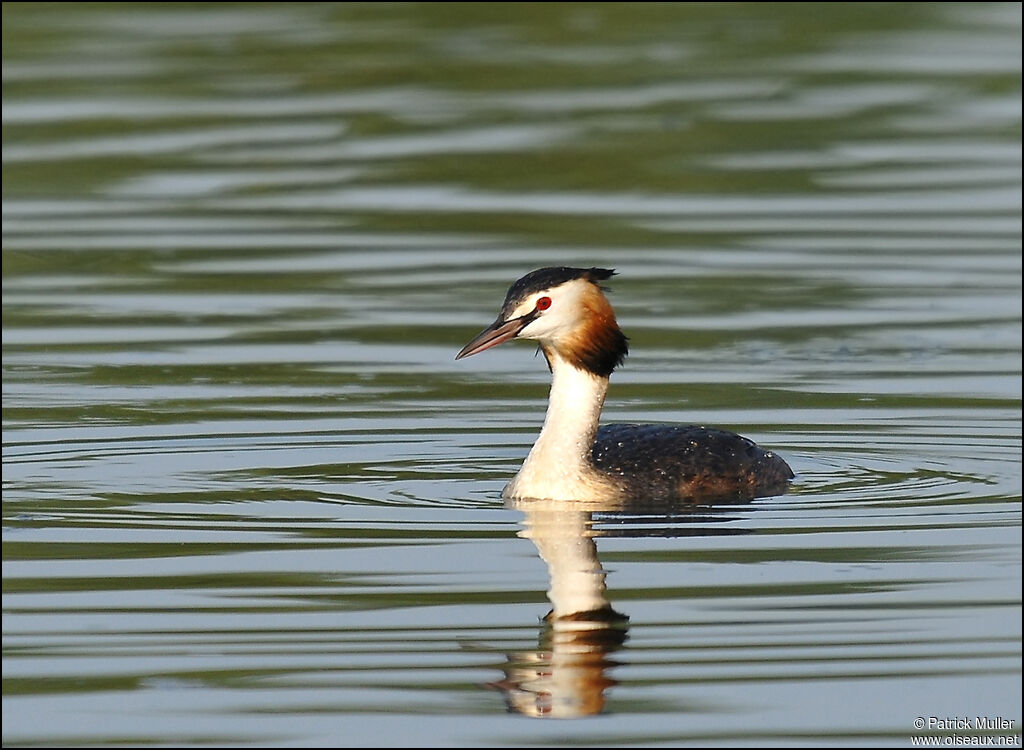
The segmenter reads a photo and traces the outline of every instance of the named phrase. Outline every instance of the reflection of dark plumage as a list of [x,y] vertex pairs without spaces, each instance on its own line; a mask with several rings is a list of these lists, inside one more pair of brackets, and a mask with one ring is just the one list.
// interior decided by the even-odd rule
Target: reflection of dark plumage
[[597,429],[610,375],[628,353],[627,340],[619,328],[613,310],[598,283],[613,276],[611,269],[542,268],[517,280],[509,290],[498,319],[463,348],[456,359],[474,354],[513,338],[538,339],[553,376],[545,426],[517,475],[504,490],[505,497],[589,500],[622,500],[631,498],[702,501],[748,498],[784,493],[793,474],[784,460],[746,438],[723,430],[694,426],[612,424]]

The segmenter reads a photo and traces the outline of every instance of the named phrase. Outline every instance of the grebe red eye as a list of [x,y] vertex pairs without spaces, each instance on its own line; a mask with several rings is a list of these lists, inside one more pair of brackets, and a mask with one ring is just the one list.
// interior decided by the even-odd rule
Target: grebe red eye
[[551,298],[546,296],[538,299],[535,306],[537,310],[542,311],[547,309],[551,306],[552,302]]

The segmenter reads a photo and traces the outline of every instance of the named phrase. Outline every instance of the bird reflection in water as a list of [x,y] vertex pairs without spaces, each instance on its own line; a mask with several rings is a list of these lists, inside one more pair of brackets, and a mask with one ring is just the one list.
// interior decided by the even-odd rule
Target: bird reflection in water
[[[502,692],[509,711],[533,717],[572,718],[598,714],[604,710],[607,690],[617,683],[610,673],[619,663],[611,657],[628,639],[629,617],[614,609],[606,594],[606,573],[599,558],[595,536],[677,536],[709,533],[709,528],[702,523],[697,527],[693,522],[725,521],[725,515],[700,513],[699,505],[667,517],[664,512],[651,514],[621,507],[614,509],[586,503],[569,501],[509,500],[509,506],[525,513],[520,537],[531,539],[548,568],[550,583],[548,595],[553,609],[543,618],[538,648],[507,653],[503,679],[486,685]],[[594,529],[595,512],[603,520],[614,521],[618,524],[606,529]],[[738,533],[720,528],[711,533]]]
[[553,607],[543,621],[538,650],[510,652],[504,671],[505,679],[489,685],[502,691],[509,710],[534,717],[576,717],[600,713],[604,706],[606,689],[616,683],[606,672],[617,664],[608,656],[623,644],[627,636],[628,617],[615,611],[606,597],[605,572],[598,557],[592,526],[592,511],[580,509],[583,504],[545,501],[516,501],[511,504],[525,512],[524,529],[519,536],[531,539],[548,567],[551,584],[548,595]]

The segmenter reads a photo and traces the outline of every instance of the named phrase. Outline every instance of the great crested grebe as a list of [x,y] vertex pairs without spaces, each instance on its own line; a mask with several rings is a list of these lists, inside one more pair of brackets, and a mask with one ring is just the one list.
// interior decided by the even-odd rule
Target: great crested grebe
[[537,339],[553,377],[545,423],[539,436],[518,473],[503,490],[503,497],[594,501],[744,499],[784,493],[794,473],[782,458],[735,433],[699,426],[614,424],[597,427],[611,374],[628,353],[627,340],[599,283],[613,276],[614,270],[595,268],[548,267],[530,272],[511,285],[496,321],[475,337],[455,356],[459,360],[515,338]]

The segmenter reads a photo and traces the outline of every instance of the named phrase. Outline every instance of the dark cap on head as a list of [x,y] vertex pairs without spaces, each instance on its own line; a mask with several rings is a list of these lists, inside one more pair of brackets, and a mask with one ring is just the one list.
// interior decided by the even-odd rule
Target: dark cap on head
[[586,269],[561,266],[557,267],[548,267],[535,270],[518,279],[509,289],[502,309],[507,310],[515,307],[523,299],[533,293],[554,287],[573,280],[583,278],[595,284],[608,279],[615,274],[614,270],[594,267]]

